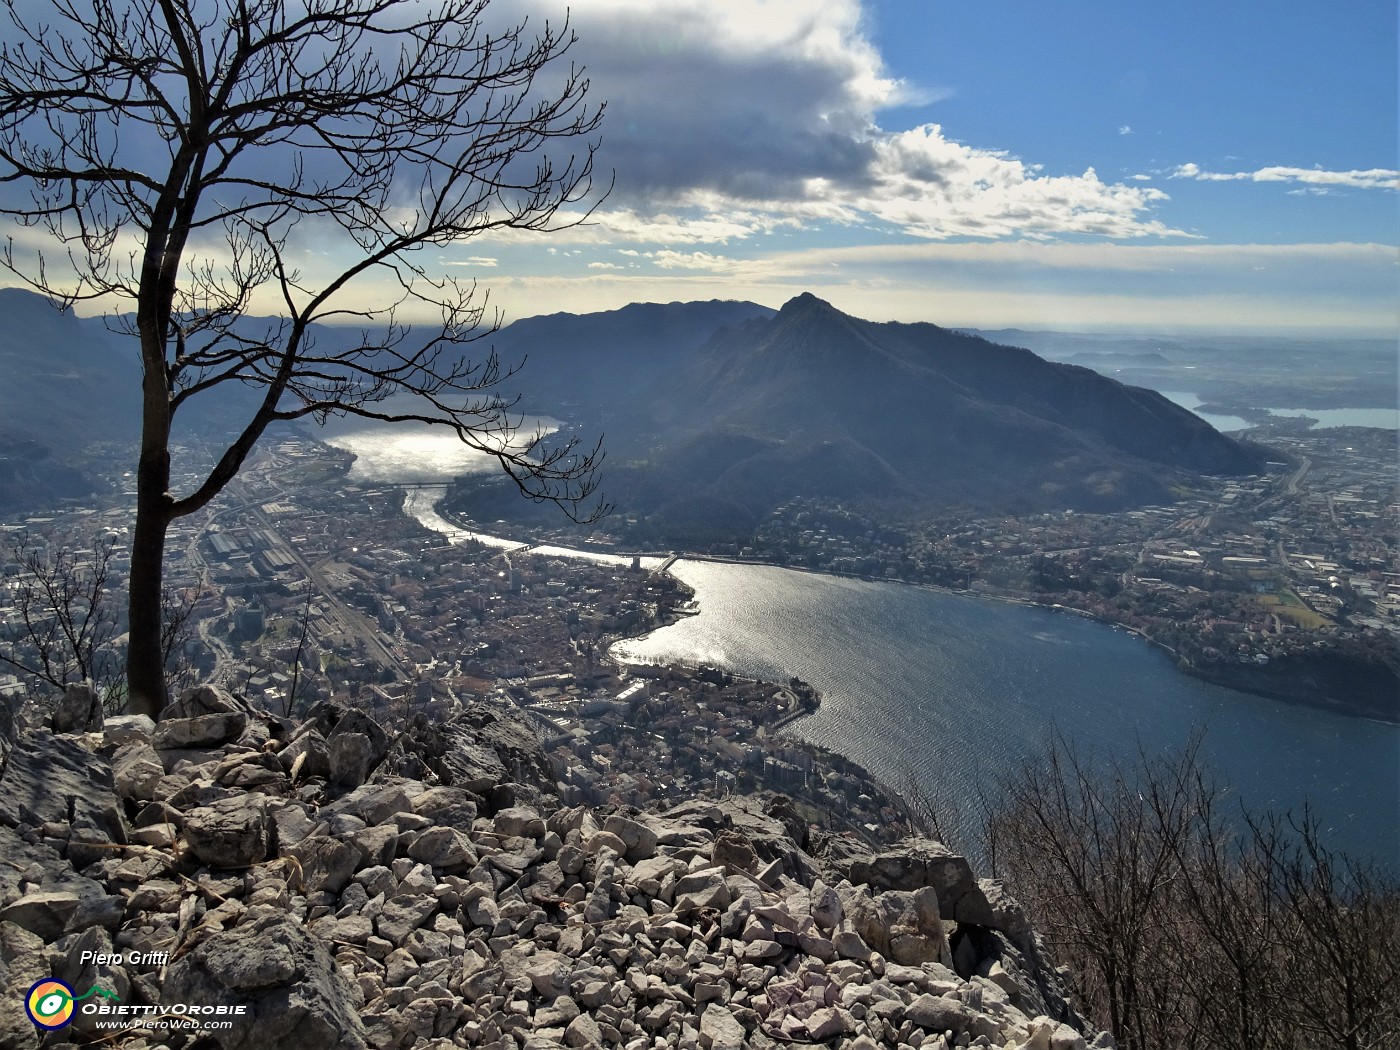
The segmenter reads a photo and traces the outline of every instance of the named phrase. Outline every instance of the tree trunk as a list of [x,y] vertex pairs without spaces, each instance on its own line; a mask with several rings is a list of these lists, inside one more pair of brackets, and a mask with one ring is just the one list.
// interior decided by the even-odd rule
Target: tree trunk
[[138,470],[136,519],[133,538],[129,586],[129,638],[126,669],[129,712],[158,718],[167,701],[162,631],[163,560],[168,524],[170,455],[164,448],[143,453]]

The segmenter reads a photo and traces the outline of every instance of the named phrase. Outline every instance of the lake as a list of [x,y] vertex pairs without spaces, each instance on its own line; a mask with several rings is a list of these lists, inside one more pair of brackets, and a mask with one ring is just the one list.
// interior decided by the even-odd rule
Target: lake
[[[1269,408],[1260,410],[1279,417],[1308,417],[1316,420],[1315,427],[1319,429],[1352,426],[1395,430],[1400,428],[1400,410],[1392,408],[1365,408],[1352,407],[1335,409]],[[1189,392],[1161,390],[1162,396],[1194,413],[1222,432],[1243,430],[1255,425],[1242,417],[1199,412],[1199,407],[1205,403],[1198,395]]]
[[[897,789],[913,776],[946,814],[945,825],[970,840],[977,791],[992,788],[999,773],[1039,753],[1056,732],[1104,760],[1131,761],[1140,747],[1150,755],[1183,744],[1197,725],[1206,727],[1204,751],[1213,767],[1251,807],[1296,808],[1309,800],[1335,846],[1400,863],[1400,728],[1251,696],[1180,674],[1163,651],[1128,633],[1067,613],[898,584],[875,583],[761,565],[680,560],[670,570],[697,592],[700,614],[614,648],[622,659],[715,664],[740,674],[772,679],[803,678],[822,692],[820,711],[793,724],[786,732],[845,754]],[[443,460],[413,445],[417,431],[379,428],[362,434],[329,436],[327,441],[358,453],[351,477],[364,483],[438,482],[408,489],[405,509],[426,525],[455,539],[473,538],[500,546],[518,546],[515,540],[457,529],[433,507],[457,467],[459,448],[444,447]],[[631,558],[548,547],[539,552],[619,563]],[[490,457],[475,454],[474,468],[490,468]]]
[[[315,439],[354,454],[356,458],[348,475],[351,481],[363,484],[444,484],[457,477],[499,470],[498,461],[490,454],[468,447],[448,427],[418,422],[388,424],[346,416],[332,418],[309,434]],[[537,433],[548,434],[557,429],[559,421],[545,417],[519,417],[517,436],[523,440]],[[406,399],[400,407],[405,410],[416,408],[411,399]],[[398,410],[393,400],[381,406],[385,411]]]
[[786,731],[852,758],[895,789],[916,778],[960,836],[970,836],[979,788],[991,790],[999,773],[1039,754],[1057,732],[1088,754],[1131,762],[1139,748],[1151,756],[1182,745],[1196,726],[1207,728],[1203,751],[1213,769],[1253,808],[1298,809],[1308,799],[1334,845],[1400,862],[1400,728],[1261,698],[1206,683],[1180,673],[1163,651],[1128,633],[1069,613],[897,584],[873,583],[773,567],[681,560],[670,570],[697,592],[700,614],[613,648],[623,659],[714,663],[745,675],[774,679],[799,676],[822,692],[822,708]]
[[1400,410],[1383,408],[1300,409],[1294,408],[1270,408],[1265,410],[1274,416],[1307,417],[1317,420],[1315,427],[1319,429],[1353,426],[1395,430],[1400,428]]
[[1237,416],[1203,413],[1198,411],[1199,406],[1205,403],[1198,395],[1189,392],[1160,390],[1161,395],[1176,404],[1191,411],[1221,432],[1239,431],[1253,426],[1248,420]]

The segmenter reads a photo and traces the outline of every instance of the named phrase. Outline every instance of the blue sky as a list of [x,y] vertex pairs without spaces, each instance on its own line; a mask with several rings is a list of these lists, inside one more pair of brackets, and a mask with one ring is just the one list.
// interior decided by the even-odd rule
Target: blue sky
[[[1120,180],[1192,163],[1214,172],[1252,171],[1280,165],[1341,171],[1396,166],[1396,6],[1388,3],[1204,3],[1185,0],[1148,7],[1085,0],[1069,5],[1003,1],[982,6],[878,0],[867,7],[872,39],[891,71],[916,83],[929,76],[948,93],[938,101],[885,114],[889,123],[937,121],[962,141],[1013,152],[1065,171],[1092,162],[1104,179]],[[1369,240],[1382,222],[1394,227],[1394,201],[1383,194],[1333,194],[1324,205],[1300,206],[1286,194],[1295,184],[1260,193],[1251,186],[1212,187],[1157,179],[1173,198],[1156,210],[1171,224],[1214,238],[1275,244],[1304,240]]]
[[[588,0],[571,8],[580,40],[576,52],[608,106],[601,160],[617,172],[617,185],[591,226],[534,243],[474,243],[468,252],[510,315],[609,308],[634,300],[746,298],[775,305],[807,288],[862,316],[980,326],[1395,330],[1397,266],[1396,10],[1393,3],[1180,2],[1148,6],[1083,0],[1074,4],[1005,0],[976,5],[927,0],[721,0],[705,5],[657,0]],[[511,11],[560,10],[537,0],[506,0]]]
[[[478,280],[509,319],[541,313],[611,309],[633,301],[748,299],[775,306],[808,290],[859,316],[979,327],[1193,329],[1268,332],[1304,329],[1393,334],[1397,327],[1397,27],[1394,1],[1174,0],[1170,3],[889,0],[491,0],[490,19],[570,20],[580,39],[568,57],[587,69],[593,98],[608,103],[597,166],[617,180],[588,223],[551,234],[499,233],[423,253],[429,272]],[[344,248],[307,230],[300,247],[307,284],[326,278]],[[393,288],[355,287],[355,305],[394,299]],[[20,248],[38,247],[38,231],[14,231]],[[221,247],[213,240],[195,250],[217,260]]]

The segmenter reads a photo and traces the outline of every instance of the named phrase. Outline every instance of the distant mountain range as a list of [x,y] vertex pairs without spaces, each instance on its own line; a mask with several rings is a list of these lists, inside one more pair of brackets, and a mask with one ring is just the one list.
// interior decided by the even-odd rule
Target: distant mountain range
[[[962,507],[1020,512],[1057,509],[1106,510],[1173,499],[1203,474],[1246,474],[1263,470],[1263,451],[1223,436],[1198,417],[1150,390],[1126,386],[1086,368],[1048,362],[1030,352],[928,324],[875,323],[852,317],[805,293],[776,312],[750,303],[721,302],[631,306],[607,313],[529,318],[505,329],[495,342],[505,360],[530,355],[520,380],[534,408],[568,405],[567,418],[605,429],[609,457],[604,485],[622,515],[655,524],[658,538],[693,541],[748,534],[777,505],[797,495],[857,502],[902,517]],[[485,513],[510,515],[509,507],[494,505]]]
[[[658,539],[695,542],[744,536],[779,504],[797,495],[837,499],[904,517],[957,508],[1019,512],[1073,508],[1103,510],[1171,499],[1203,474],[1243,474],[1262,470],[1262,451],[1222,436],[1202,420],[1150,390],[1126,386],[1083,367],[1045,361],[1031,352],[929,324],[874,323],[849,316],[806,293],[776,310],[743,301],[641,304],[589,315],[554,314],[521,319],[492,340],[504,364],[525,363],[508,382],[518,388],[524,410],[558,416],[590,437],[603,432],[608,452],[604,487],[621,515],[647,524]],[[55,495],[80,494],[84,481],[61,467],[69,453],[97,441],[133,442],[137,436],[139,363],[99,319],[79,319],[29,292],[0,289],[0,504],[45,488]],[[228,428],[254,390],[233,384],[183,422],[211,432]],[[528,506],[505,492],[491,517],[518,517]],[[356,337],[349,329],[318,332],[324,344]]]
[[43,297],[18,289],[0,289],[0,510],[41,506],[56,498],[83,496],[93,491],[96,483],[70,464],[74,453],[97,441],[135,440],[140,409],[133,396],[139,388],[139,364],[117,352],[100,322],[80,319],[70,311],[60,312]]

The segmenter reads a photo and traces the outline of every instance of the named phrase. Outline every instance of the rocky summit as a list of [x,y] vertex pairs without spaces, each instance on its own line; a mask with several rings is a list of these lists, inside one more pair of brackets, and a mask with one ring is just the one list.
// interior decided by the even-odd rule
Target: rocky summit
[[81,686],[53,710],[0,710],[0,1046],[26,1049],[61,1044],[236,1050],[625,1047],[736,1050],[746,1047],[938,1048],[986,1046],[1041,1050],[1113,1046],[1076,1014],[1018,905],[938,842],[915,838],[881,849],[846,836],[813,834],[782,795],[698,798],[660,813],[559,805],[553,768],[524,716],[505,706],[470,704],[446,720],[382,725],[359,711],[324,702],[299,721],[271,716],[207,685],[185,693],[156,724],[143,716],[104,717]]

